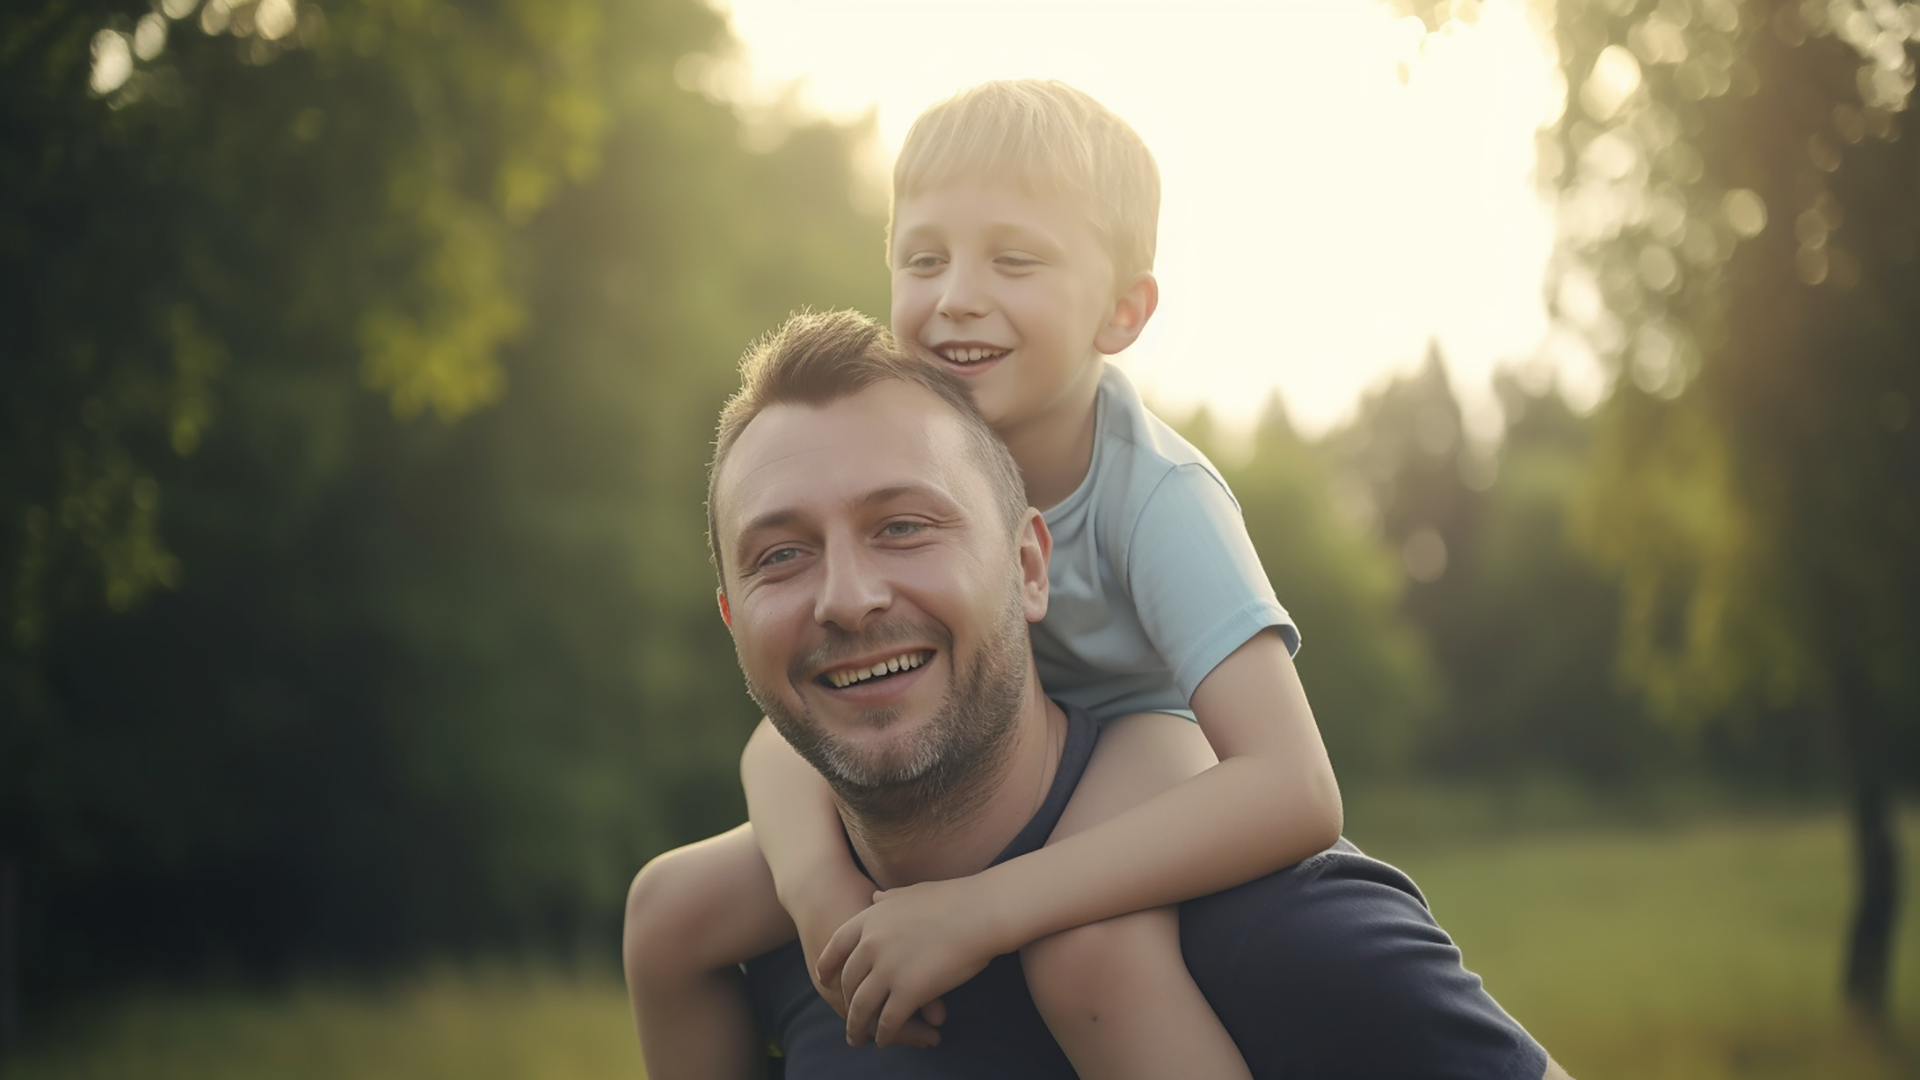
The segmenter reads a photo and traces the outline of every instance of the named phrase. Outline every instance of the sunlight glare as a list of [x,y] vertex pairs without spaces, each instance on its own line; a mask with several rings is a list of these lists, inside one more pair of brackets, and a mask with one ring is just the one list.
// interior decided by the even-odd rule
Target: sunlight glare
[[1115,0],[1090,19],[1086,4],[1036,0],[981,0],[956,13],[882,0],[717,0],[741,38],[743,79],[725,95],[747,106],[787,98],[834,117],[876,119],[875,173],[883,175],[913,118],[930,103],[983,80],[1031,76],[1063,79],[1100,99],[1137,129],[1159,159],[1164,189],[1156,267],[1162,302],[1153,322],[1122,362],[1150,400],[1175,415],[1204,402],[1226,429],[1248,426],[1277,388],[1295,424],[1312,435],[1342,420],[1366,388],[1420,363],[1431,340],[1440,342],[1477,442],[1498,429],[1490,372],[1539,357],[1548,331],[1541,281],[1552,242],[1552,222],[1535,186],[1535,133],[1565,107],[1556,67],[1522,0],[1487,0],[1432,33],[1383,6],[1318,0],[1252,5],[1224,0],[1191,0],[1178,6]]

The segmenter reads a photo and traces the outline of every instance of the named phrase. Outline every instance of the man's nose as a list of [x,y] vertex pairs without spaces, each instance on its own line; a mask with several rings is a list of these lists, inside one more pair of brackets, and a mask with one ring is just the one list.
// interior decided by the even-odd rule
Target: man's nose
[[870,616],[886,611],[891,601],[891,587],[874,563],[870,553],[857,544],[830,544],[824,554],[815,614],[816,622],[851,632],[859,631]]

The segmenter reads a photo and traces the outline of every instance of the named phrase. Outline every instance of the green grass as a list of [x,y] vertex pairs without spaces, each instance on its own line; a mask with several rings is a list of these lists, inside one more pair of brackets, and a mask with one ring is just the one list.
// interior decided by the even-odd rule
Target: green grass
[[614,978],[576,978],[547,972],[467,971],[445,968],[400,983],[376,987],[314,984],[287,994],[270,996],[206,992],[183,996],[147,992],[105,1007],[96,1015],[81,1019],[56,1042],[0,1070],[10,1080],[459,1080],[579,1080],[641,1077],[642,1069],[623,989]]
[[[1852,878],[1842,823],[1835,817],[1781,821],[1728,821],[1684,826],[1418,844],[1386,841],[1369,850],[1405,868],[1420,884],[1434,910],[1490,990],[1575,1076],[1700,1080],[1723,1077],[1887,1078],[1920,1076],[1920,899],[1908,888],[1896,948],[1892,1039],[1881,1041],[1854,1029],[1838,1003],[1840,959]],[[1920,836],[1920,816],[1907,815],[1904,836]]]
[[[1877,1080],[1920,1076],[1920,896],[1908,889],[1896,966],[1893,1037],[1878,1041],[1851,1028],[1837,1003],[1838,964],[1850,881],[1842,824],[1836,817],[1801,817],[1633,827],[1467,830],[1467,839],[1413,823],[1362,845],[1411,872],[1492,992],[1576,1077],[1711,1080],[1736,1077]],[[384,986],[313,983],[291,993],[269,996],[213,992],[135,995],[71,1020],[61,1035],[3,1069],[9,1080],[308,1080],[493,1080],[630,1080],[642,1074],[621,987],[611,979],[447,968]],[[1914,856],[1920,816],[1908,814],[1903,832]]]

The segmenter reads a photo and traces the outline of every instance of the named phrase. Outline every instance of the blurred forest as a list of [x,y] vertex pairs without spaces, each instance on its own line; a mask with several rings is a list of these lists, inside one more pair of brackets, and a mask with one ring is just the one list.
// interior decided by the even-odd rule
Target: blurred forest
[[[700,91],[702,66],[728,50],[724,20],[698,0],[325,0],[29,0],[0,10],[0,289],[6,311],[0,450],[0,1048],[25,1017],[130,983],[377,970],[437,956],[538,955],[612,966],[625,881],[650,855],[739,821],[737,754],[754,719],[714,606],[701,511],[712,423],[744,344],[798,306],[886,309],[883,219],[856,164],[870,129],[739,113]],[[1305,630],[1300,665],[1351,804],[1411,783],[1564,785],[1624,805],[1673,783],[1745,796],[1849,797],[1862,869],[1848,992],[1869,1013],[1883,1005],[1899,867],[1891,804],[1920,777],[1920,451],[1911,410],[1920,398],[1920,166],[1901,126],[1912,93],[1920,8],[1886,1],[1566,0],[1555,9],[1570,106],[1543,141],[1543,176],[1563,208],[1555,312],[1619,373],[1615,391],[1592,416],[1568,408],[1543,365],[1520,356],[1498,384],[1506,431],[1495,449],[1469,442],[1442,357],[1368,394],[1350,425],[1308,441],[1275,400],[1243,454],[1219,454],[1276,588]],[[1438,32],[1473,15],[1471,2],[1403,3]],[[1203,413],[1183,422],[1203,447],[1223,444]]]

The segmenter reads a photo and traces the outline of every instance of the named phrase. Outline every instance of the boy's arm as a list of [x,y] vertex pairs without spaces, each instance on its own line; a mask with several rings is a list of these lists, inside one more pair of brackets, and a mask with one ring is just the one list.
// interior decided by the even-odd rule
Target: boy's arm
[[773,877],[778,900],[794,920],[810,964],[840,925],[871,902],[874,884],[857,870],[851,858],[836,806],[824,779],[793,750],[764,717],[742,753],[741,775],[753,831]]
[[[742,753],[741,770],[753,831],[774,879],[776,896],[796,925],[810,974],[817,969],[817,959],[832,935],[850,918],[870,905],[875,886],[853,863],[836,806],[824,779],[792,749],[764,717]],[[901,1040],[909,1045],[935,1045],[939,1040],[931,1027],[915,1021],[912,1034]],[[815,986],[838,1013],[845,1015],[845,1004],[836,987],[822,986],[816,976]]]
[[1016,902],[1011,912],[992,911],[1018,945],[1066,928],[1135,911],[1187,901],[1250,881],[1324,850],[1339,838],[1343,814],[1337,783],[1299,677],[1280,634],[1264,629],[1242,644],[1201,681],[1190,702],[1201,728],[1220,760],[1219,764],[1081,833],[974,876],[983,899],[1009,898]]
[[846,993],[850,1028],[856,1040],[877,1029],[890,1034],[924,997],[951,989],[993,957],[1057,931],[1143,909],[1179,903],[1250,881],[1320,851],[1337,841],[1343,819],[1334,775],[1287,647],[1278,634],[1263,630],[1241,645],[1205,677],[1191,698],[1196,717],[1221,762],[1145,802],[1059,842],[965,878],[893,890],[843,928],[821,958],[820,976]]

